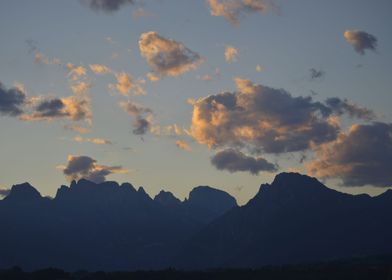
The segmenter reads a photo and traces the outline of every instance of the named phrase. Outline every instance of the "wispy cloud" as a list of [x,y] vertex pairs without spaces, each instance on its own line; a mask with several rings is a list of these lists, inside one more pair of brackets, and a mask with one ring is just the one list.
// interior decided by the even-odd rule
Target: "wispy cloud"
[[181,149],[186,151],[190,151],[192,150],[191,148],[185,141],[181,140],[177,140],[176,142],[176,146]]
[[190,70],[196,69],[203,61],[199,54],[187,48],[184,44],[171,39],[165,38],[152,31],[141,34],[139,41],[139,47],[141,55],[145,58],[152,69],[153,73],[151,77],[154,80],[161,76],[179,76]]
[[238,49],[232,46],[226,46],[225,53],[224,52],[225,60],[228,62],[232,63],[237,61],[238,53]]
[[124,101],[119,103],[120,107],[131,116],[134,117],[133,125],[134,129],[133,128],[133,133],[137,135],[142,135],[146,133],[151,126],[152,112],[153,111],[149,108],[144,107],[138,104],[134,103],[130,101]]
[[115,77],[117,81],[116,84],[110,84],[108,88],[116,90],[125,96],[129,96],[132,93],[136,95],[145,95],[146,93],[145,89],[144,88],[145,80],[141,79],[134,79],[129,73],[123,72],[118,72],[120,73],[115,73]]
[[98,145],[111,145],[112,143],[111,141],[101,138],[86,138],[79,136],[75,136],[75,137],[71,139],[76,142],[81,142],[90,143]]
[[118,10],[122,7],[127,5],[131,5],[135,4],[136,0],[80,0],[81,3],[86,5],[90,7],[93,10],[97,12],[101,12],[110,13],[114,12]]
[[105,74],[111,73],[113,71],[110,68],[102,64],[90,64],[89,66],[91,70],[92,71],[96,74],[100,75]]
[[323,78],[325,75],[325,71],[316,69],[315,68],[311,68],[310,67],[309,72],[310,77],[309,77],[311,81],[317,80]]
[[234,25],[238,25],[240,21],[240,18],[244,16],[249,13],[261,13],[269,9],[274,6],[272,1],[264,0],[207,0],[210,8],[210,12],[212,16],[222,16],[232,24]]

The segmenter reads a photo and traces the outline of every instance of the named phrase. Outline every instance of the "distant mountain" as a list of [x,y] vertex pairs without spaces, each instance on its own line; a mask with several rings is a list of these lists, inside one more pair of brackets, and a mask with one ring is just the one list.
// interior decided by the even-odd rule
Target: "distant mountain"
[[373,198],[367,195],[355,195],[344,194],[328,188],[314,178],[294,173],[282,173],[277,176],[271,185],[267,184],[261,185],[259,193],[245,206],[234,208],[215,220],[194,236],[184,247],[177,259],[177,266],[194,269],[220,267],[259,267],[265,265],[273,265],[315,262],[390,253],[392,252],[392,190]]
[[235,199],[226,193],[209,187],[204,187],[202,192],[215,194],[208,197],[201,195],[195,200],[193,193],[200,193],[197,187],[187,201],[182,202],[169,193],[162,192],[152,200],[141,186],[138,190],[128,183],[120,185],[114,181],[97,184],[83,179],[77,182],[73,181],[69,187],[61,185],[54,199],[43,198],[37,190],[28,183],[13,186],[9,195],[0,202],[1,229],[0,234],[2,242],[0,246],[0,269],[17,265],[29,270],[48,267],[57,267],[69,270],[85,269],[90,270],[110,270],[155,269],[167,267],[184,242],[209,222],[233,207],[237,206]]
[[234,198],[225,192],[205,186],[200,186],[193,189],[185,201],[181,201],[170,192],[162,191],[152,199],[141,187],[136,189],[129,183],[106,182],[98,184],[85,180],[71,183],[70,187],[60,186],[54,199],[44,197],[28,183],[13,186],[8,196],[0,201],[1,228],[0,233],[0,269],[18,266],[26,270],[33,270],[54,267],[71,271],[80,270],[119,270],[160,269],[171,267],[186,269],[259,267],[265,265],[298,264],[388,254],[392,254],[392,190],[375,197],[364,195],[348,195],[328,188],[314,178],[294,173],[282,173],[270,184],[263,184],[255,197],[242,207],[238,207]]

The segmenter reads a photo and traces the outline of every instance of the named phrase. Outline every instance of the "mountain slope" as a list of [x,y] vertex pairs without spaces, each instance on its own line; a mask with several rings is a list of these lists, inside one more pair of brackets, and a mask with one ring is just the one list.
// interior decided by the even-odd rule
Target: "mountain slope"
[[293,173],[282,173],[277,176],[271,185],[262,185],[258,194],[245,206],[232,209],[209,225],[188,242],[177,260],[179,266],[185,268],[232,267],[258,267],[262,265],[311,262],[344,258],[348,257],[372,255],[392,252],[392,196],[390,191],[378,197],[372,198],[366,195],[348,195],[329,189],[313,178]]
[[13,186],[8,196],[0,201],[1,230],[0,257],[0,269],[17,265],[28,271],[48,267],[56,267],[72,271],[80,269],[89,270],[119,270],[160,269],[168,267],[191,269],[222,267],[227,268],[304,263],[387,254],[392,254],[392,189],[376,197],[365,195],[348,195],[328,188],[314,178],[294,173],[282,173],[270,184],[261,185],[259,193],[244,206],[238,207],[234,198],[224,192],[205,186],[195,187],[185,201],[181,201],[169,192],[162,191],[153,200],[141,187],[137,189],[127,183],[120,185],[115,182],[94,183],[86,180],[71,183],[70,187],[60,186],[54,199],[42,197],[36,189],[27,183]]
[[[0,201],[1,229],[0,235],[2,240],[7,240],[0,245],[0,269],[17,265],[29,270],[50,267],[57,267],[69,270],[85,269],[90,270],[112,270],[155,269],[169,267],[174,255],[188,238],[203,227],[208,221],[217,217],[217,212],[209,209],[208,200],[204,206],[189,214],[187,203],[179,201],[173,195],[172,200],[179,202],[178,209],[172,209],[158,200],[151,199],[141,186],[137,191],[131,184],[120,185],[115,182],[106,182],[99,184],[84,180],[72,182],[70,187],[60,186],[54,199],[44,198],[30,184],[15,185],[5,199]],[[223,212],[236,205],[234,198],[231,205],[223,204],[220,208]],[[218,205],[221,196],[227,198],[227,194],[223,192],[212,201]]]

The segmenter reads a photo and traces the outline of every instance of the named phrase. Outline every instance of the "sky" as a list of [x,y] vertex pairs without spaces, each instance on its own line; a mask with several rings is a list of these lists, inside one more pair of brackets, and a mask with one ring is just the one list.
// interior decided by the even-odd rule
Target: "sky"
[[391,1],[347,0],[343,1],[231,0],[2,0],[0,4],[0,34],[2,41],[0,52],[0,189],[5,190],[17,183],[28,181],[44,195],[54,196],[59,186],[83,177],[94,181],[113,180],[144,187],[152,197],[164,188],[183,200],[192,188],[199,185],[208,185],[230,192],[242,205],[256,194],[261,183],[271,182],[276,174],[287,171],[294,171],[317,177],[331,187],[347,193],[380,194],[392,186],[392,124],[390,79],[392,63]]

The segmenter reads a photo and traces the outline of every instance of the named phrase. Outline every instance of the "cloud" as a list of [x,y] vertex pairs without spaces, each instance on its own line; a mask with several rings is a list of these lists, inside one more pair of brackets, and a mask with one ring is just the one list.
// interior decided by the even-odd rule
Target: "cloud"
[[310,79],[311,81],[323,78],[325,76],[325,72],[322,70],[318,70],[314,68],[310,68],[312,69],[309,69],[310,75]]
[[130,102],[132,101],[128,101],[126,102],[120,102],[120,105],[129,115],[133,116],[137,116],[141,115],[145,113],[152,113],[152,110],[148,108],[142,106],[135,103]]
[[176,142],[176,146],[181,149],[187,151],[191,151],[191,148],[185,141],[181,140],[177,140]]
[[156,82],[154,81],[159,81],[161,77],[155,73],[151,72],[150,72],[146,74],[148,79],[151,81]]
[[351,44],[355,50],[357,52],[362,55],[366,54],[365,53],[365,50],[369,50],[376,51],[377,45],[377,38],[373,35],[363,31],[355,30],[348,30],[344,32],[344,36],[347,41],[347,42]]
[[90,123],[92,119],[91,107],[89,98],[87,96],[83,95],[84,91],[79,89],[80,96],[58,97],[39,96],[27,97],[24,87],[19,83],[15,88],[7,89],[0,82],[0,115],[15,116],[24,121],[32,121],[45,120],[50,121],[56,119],[68,119],[74,121],[79,121],[83,120]]
[[92,86],[91,82],[85,81],[77,81],[70,85],[72,92],[76,95],[82,95],[86,94],[90,90]]
[[23,112],[23,106],[25,105],[26,99],[26,95],[24,91],[17,87],[12,88],[8,89],[0,82],[0,115],[11,116],[18,116],[22,114]]
[[62,63],[60,59],[56,58],[51,59],[47,57],[41,52],[37,50],[36,50],[34,55],[34,59],[35,63],[41,64],[52,65],[62,65]]
[[144,87],[145,81],[142,79],[134,80],[132,76],[130,74],[123,72],[122,72],[114,74],[117,80],[117,83],[109,86],[110,88],[115,89],[122,94],[128,97],[131,92],[132,92],[136,95],[145,95],[146,93]]
[[[339,106],[331,105],[313,100],[310,96],[304,97],[300,96],[295,97],[283,89],[277,89],[255,84],[248,80],[236,78],[237,92],[226,92],[208,96],[195,101],[193,107],[191,134],[194,139],[201,144],[205,144],[212,148],[244,148],[253,153],[280,153],[302,151],[309,149],[312,144],[321,144],[335,140],[340,130],[340,125],[337,117],[350,111],[346,108],[338,110]],[[362,117],[362,114],[354,113],[354,117]]]
[[206,74],[201,76],[199,75],[198,74],[197,79],[204,81],[212,81],[216,79],[219,79],[221,75],[221,72],[219,68],[216,68],[213,74]]
[[79,79],[79,78],[83,77],[87,75],[87,70],[85,67],[81,66],[76,66],[71,63],[69,63],[65,66],[67,67],[69,71],[68,75],[70,78],[70,79],[74,81]]
[[336,114],[339,115],[348,114],[350,117],[355,118],[366,120],[368,121],[373,120],[376,118],[375,113],[371,110],[367,108],[359,106],[355,104],[351,103],[347,100],[346,99],[342,100],[342,99],[335,97],[331,97],[333,98],[327,98],[325,102],[330,109]]
[[72,140],[76,142],[85,142],[94,144],[99,145],[110,145],[112,144],[111,141],[105,139],[99,138],[84,138],[80,136],[75,136]]
[[152,13],[149,12],[144,9],[145,8],[140,7],[139,8],[134,11],[133,10],[132,17],[135,19],[139,19],[143,17],[147,17],[152,16]]
[[87,5],[93,10],[97,12],[103,11],[102,12],[110,13],[114,12],[118,10],[123,6],[135,4],[135,0],[80,0],[83,4]]
[[69,119],[73,121],[79,121],[84,120],[91,123],[92,116],[89,99],[83,96],[79,97],[75,96],[71,96],[69,97],[36,97],[31,99],[30,101],[32,108],[32,112],[23,114],[20,118],[23,120],[28,121],[46,120],[49,121],[62,118]]
[[134,122],[133,124],[134,128],[132,132],[136,135],[144,135],[148,130],[148,129],[151,125],[151,123],[146,119],[142,117],[137,117]]
[[146,133],[151,126],[152,112],[152,110],[150,109],[129,101],[125,102],[120,102],[120,107],[131,116],[134,117],[133,128],[134,126],[133,133],[137,135],[142,135]]
[[96,74],[100,75],[105,74],[112,72],[112,70],[106,66],[101,64],[90,64],[89,66],[92,71]]
[[241,171],[245,171],[249,172],[254,175],[256,175],[262,171],[273,172],[277,171],[278,167],[261,157],[254,157],[248,156],[237,150],[232,149],[229,149],[218,152],[211,160],[211,163],[219,170],[226,170],[231,173]]
[[378,187],[388,187],[392,186],[392,174],[391,170],[392,148],[392,123],[375,122],[371,124],[357,124],[352,126],[347,133],[341,133],[335,141],[316,147],[316,159],[306,164],[306,168],[311,175],[320,178],[340,178],[345,186],[357,186],[372,185]]
[[40,118],[44,118],[49,117],[47,118],[62,117],[67,115],[67,113],[65,109],[64,111],[65,106],[64,102],[61,99],[57,98],[52,98],[54,99],[49,99],[43,100],[37,105],[35,109]]
[[261,13],[273,6],[271,1],[261,0],[207,0],[210,8],[210,14],[213,16],[222,16],[231,23],[238,26],[241,17],[249,13]]
[[203,81],[213,81],[214,79],[211,75],[207,74],[200,76],[197,78]]
[[179,127],[175,124],[171,125],[170,125],[166,127],[167,133],[169,135],[174,135],[172,134],[179,136],[177,135],[182,135],[182,131],[180,127]]
[[225,60],[228,62],[236,62],[237,60],[238,51],[235,47],[231,46],[226,46],[225,53],[224,52]]
[[150,132],[157,136],[161,135],[170,136],[178,136],[183,134],[183,129],[182,129],[175,124],[171,125],[164,126],[156,125],[155,125],[151,127]]
[[71,125],[66,125],[65,124],[64,129],[68,130],[73,131],[84,134],[91,133],[91,128],[81,127],[83,126]]
[[78,180],[83,178],[94,182],[99,183],[105,181],[107,176],[111,174],[119,174],[128,173],[128,170],[124,169],[120,166],[112,166],[98,165],[96,160],[90,157],[86,156],[79,156],[69,155],[67,165],[62,167],[61,168],[64,174],[68,180]]
[[139,47],[141,55],[147,60],[147,62],[152,69],[154,76],[177,76],[184,74],[186,72],[197,68],[203,61],[199,54],[189,49],[183,44],[174,40],[165,38],[159,35],[155,32],[147,32],[141,34],[139,41]]

